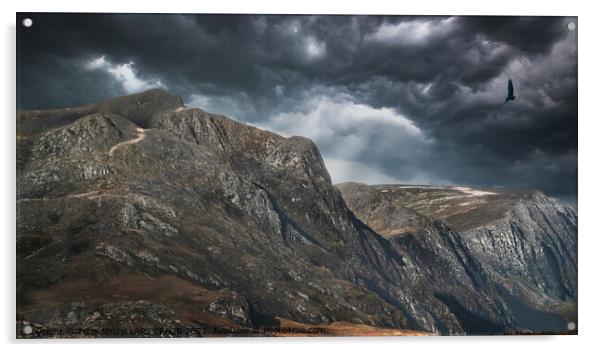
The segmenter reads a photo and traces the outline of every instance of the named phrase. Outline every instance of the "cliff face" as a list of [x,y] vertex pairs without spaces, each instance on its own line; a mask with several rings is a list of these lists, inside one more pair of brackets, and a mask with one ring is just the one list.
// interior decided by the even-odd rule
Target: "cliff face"
[[349,206],[357,216],[381,234],[395,237],[404,232],[419,233],[441,220],[455,229],[459,229],[459,241],[474,261],[478,263],[488,281],[495,283],[496,289],[511,309],[518,327],[539,330],[566,330],[566,321],[576,322],[577,283],[577,212],[574,207],[545,196],[541,192],[460,187],[398,186],[393,185],[369,186],[354,184],[340,184],[340,188]]
[[574,207],[545,196],[539,192],[534,192],[516,202],[500,219],[484,225],[468,229],[464,232],[466,241],[471,251],[490,267],[493,272],[500,276],[499,281],[509,291],[523,297],[531,303],[543,308],[557,304],[577,302],[577,212]]
[[278,325],[282,320],[316,325],[340,322],[445,333],[500,332],[513,325],[513,318],[478,265],[474,262],[456,233],[441,222],[422,229],[424,235],[380,235],[353,216],[331,181],[318,150],[310,140],[299,137],[285,138],[223,117],[183,106],[180,99],[157,90],[83,107],[45,111],[21,112],[18,117],[17,286],[19,319],[45,329],[160,326],[253,327]]

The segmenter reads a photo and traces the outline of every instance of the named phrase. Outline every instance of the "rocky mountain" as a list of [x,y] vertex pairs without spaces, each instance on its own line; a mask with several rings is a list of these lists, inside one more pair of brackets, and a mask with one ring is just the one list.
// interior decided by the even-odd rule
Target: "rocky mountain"
[[348,205],[359,218],[382,235],[395,238],[422,231],[442,222],[459,232],[461,241],[473,259],[480,264],[487,278],[494,282],[515,317],[517,326],[537,331],[542,330],[564,331],[568,322],[576,322],[577,286],[577,211],[575,207],[546,196],[538,191],[495,188],[448,187],[395,185],[369,186],[355,183],[337,184]]
[[286,138],[224,117],[184,106],[181,99],[156,89],[140,94],[118,98],[82,107],[18,112],[17,120],[17,315],[19,337],[25,337],[22,327],[30,326],[37,337],[40,331],[62,336],[82,336],[82,328],[102,336],[116,336],[122,331],[150,331],[159,336],[173,336],[173,329],[202,328],[222,334],[281,335],[283,327],[314,327],[335,333],[404,334],[420,333],[451,334],[501,333],[518,329],[517,316],[497,286],[501,282],[490,274],[494,260],[476,259],[476,246],[442,221],[434,221],[405,206],[403,215],[386,207],[378,211],[392,214],[378,224],[349,210],[339,190],[333,186],[316,145],[303,137]]

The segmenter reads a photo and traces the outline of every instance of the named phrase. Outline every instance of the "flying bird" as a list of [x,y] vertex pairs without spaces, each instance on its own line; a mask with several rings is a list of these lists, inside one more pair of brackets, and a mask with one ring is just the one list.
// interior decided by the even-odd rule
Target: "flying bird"
[[507,96],[504,103],[505,103],[511,100],[515,100],[516,98],[516,96],[514,94],[513,84],[511,79],[509,79],[508,82],[507,92]]

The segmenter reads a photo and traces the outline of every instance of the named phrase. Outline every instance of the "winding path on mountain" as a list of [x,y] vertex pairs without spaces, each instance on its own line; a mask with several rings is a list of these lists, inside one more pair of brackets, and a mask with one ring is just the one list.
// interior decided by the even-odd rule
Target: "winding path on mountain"
[[113,146],[109,151],[109,156],[112,156],[115,151],[116,150],[121,147],[131,144],[135,144],[143,140],[146,136],[145,132],[147,132],[142,128],[136,128],[136,138],[119,143]]

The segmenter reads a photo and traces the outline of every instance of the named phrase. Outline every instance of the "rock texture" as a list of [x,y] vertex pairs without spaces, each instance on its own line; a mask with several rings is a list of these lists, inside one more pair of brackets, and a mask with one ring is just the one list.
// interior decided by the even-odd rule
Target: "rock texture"
[[495,274],[500,276],[498,281],[509,291],[542,308],[577,302],[577,212],[574,207],[545,196],[539,192],[534,192],[518,200],[501,218],[487,224],[468,229],[464,232],[466,240],[471,251],[490,267]]
[[[566,321],[576,322],[577,282],[577,210],[572,206],[546,196],[540,192],[526,190],[490,189],[463,187],[445,187],[393,185],[368,186],[360,184],[348,183],[338,185],[350,207],[358,217],[384,236],[397,237],[404,233],[420,233],[438,223],[443,222],[460,231],[459,242],[483,270],[487,279],[495,283],[500,294],[512,309],[519,327],[537,330],[566,330]],[[548,314],[544,312],[560,313],[564,318]]]

